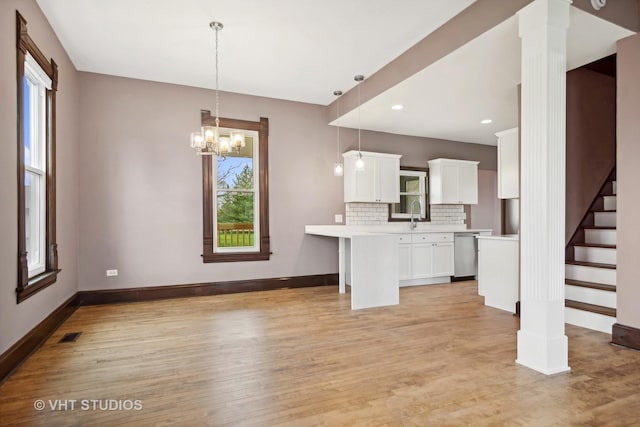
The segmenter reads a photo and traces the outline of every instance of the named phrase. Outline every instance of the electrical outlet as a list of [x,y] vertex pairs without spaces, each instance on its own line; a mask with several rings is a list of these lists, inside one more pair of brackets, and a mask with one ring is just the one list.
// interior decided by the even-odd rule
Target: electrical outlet
[[343,221],[343,215],[341,214],[335,214],[335,223],[342,223]]
[[113,269],[111,270],[106,270],[106,275],[107,277],[118,276],[118,271],[117,269]]

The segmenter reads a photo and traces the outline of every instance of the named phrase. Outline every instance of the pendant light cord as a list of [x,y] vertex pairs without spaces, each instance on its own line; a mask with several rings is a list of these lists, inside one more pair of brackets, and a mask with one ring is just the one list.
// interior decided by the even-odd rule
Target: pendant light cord
[[361,93],[360,88],[362,81],[358,82],[358,148],[359,154],[361,151]]
[[338,162],[340,159],[340,148],[339,144],[340,140],[340,130],[339,121],[340,113],[339,115],[340,109],[339,111],[340,103],[340,95],[338,95],[337,100],[337,114],[336,118],[337,138],[337,158]]

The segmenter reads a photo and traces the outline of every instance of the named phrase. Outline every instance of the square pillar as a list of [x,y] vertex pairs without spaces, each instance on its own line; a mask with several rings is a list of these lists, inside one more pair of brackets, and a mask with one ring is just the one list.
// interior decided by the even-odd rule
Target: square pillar
[[566,34],[569,23],[570,0],[536,0],[518,12],[520,37],[522,42],[521,61],[521,182],[520,205],[521,224],[520,228],[521,262],[520,276],[521,288],[521,322],[517,337],[517,363],[548,375],[570,370],[568,363],[568,341],[565,334],[564,303],[565,231],[566,113]]

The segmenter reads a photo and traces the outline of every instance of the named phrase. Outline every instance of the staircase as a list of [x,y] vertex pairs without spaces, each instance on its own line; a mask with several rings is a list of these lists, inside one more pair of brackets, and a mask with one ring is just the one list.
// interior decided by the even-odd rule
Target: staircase
[[612,172],[608,180],[602,188],[569,244],[566,255],[565,272],[565,319],[567,323],[611,334],[613,325],[616,321],[616,189],[615,172]]

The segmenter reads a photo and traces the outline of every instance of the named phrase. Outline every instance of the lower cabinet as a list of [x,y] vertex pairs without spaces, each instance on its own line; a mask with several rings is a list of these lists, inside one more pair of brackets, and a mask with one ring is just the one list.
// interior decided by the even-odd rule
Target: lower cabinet
[[427,278],[433,277],[433,243],[414,243],[412,249],[412,255],[411,259],[412,265],[412,279]]
[[454,276],[454,246],[453,241],[449,243],[435,243],[433,247],[432,262],[433,260],[432,266],[433,268],[432,273],[434,277],[445,276]]
[[411,269],[412,265],[412,247],[411,243],[399,243],[399,280],[408,280],[412,278],[412,273]]
[[454,258],[453,233],[418,233],[399,236],[399,274],[400,286],[419,285],[424,284],[445,283],[449,282],[454,273]]

